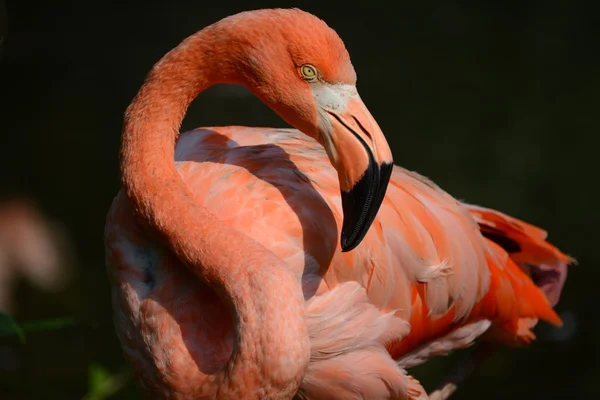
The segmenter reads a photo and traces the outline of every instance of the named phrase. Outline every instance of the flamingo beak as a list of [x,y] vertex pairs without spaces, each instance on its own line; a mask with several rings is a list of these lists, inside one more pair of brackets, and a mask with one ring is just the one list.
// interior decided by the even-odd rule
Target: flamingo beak
[[332,163],[337,170],[340,184],[343,215],[343,222],[341,234],[341,244],[342,252],[351,251],[359,245],[367,233],[375,218],[383,201],[393,169],[393,159],[391,151],[383,133],[356,91],[336,107],[321,107],[329,117],[330,129],[322,134],[322,141]]

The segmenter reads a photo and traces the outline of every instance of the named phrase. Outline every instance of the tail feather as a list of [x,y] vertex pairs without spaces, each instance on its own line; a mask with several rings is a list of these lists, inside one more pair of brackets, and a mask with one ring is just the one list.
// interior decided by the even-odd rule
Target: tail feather
[[561,263],[572,264],[577,263],[574,259],[563,253],[553,245],[546,241],[547,235],[546,231],[530,224],[495,210],[463,203],[477,222],[483,235],[504,248],[515,262],[536,265]]
[[488,262],[492,275],[490,289],[481,303],[481,313],[494,319],[494,323],[486,335],[486,339],[514,345],[528,343],[536,337],[531,331],[539,319],[558,326],[563,324],[553,307],[558,301],[567,273],[567,265],[576,263],[576,261],[545,240],[547,236],[547,232],[537,227],[494,210],[465,204],[465,206],[478,223],[482,233],[487,239],[492,251],[488,257]]
[[[549,301],[539,287],[535,285],[528,275],[513,261],[509,258],[494,257],[491,253],[488,257],[488,263],[492,276],[490,288],[482,303],[494,312],[497,319],[502,320],[514,319],[516,315],[521,318],[539,318],[553,324],[561,325],[560,319],[553,309]],[[495,255],[504,253],[503,249],[495,243],[490,241],[490,247],[499,253]],[[498,260],[504,261],[501,265]]]

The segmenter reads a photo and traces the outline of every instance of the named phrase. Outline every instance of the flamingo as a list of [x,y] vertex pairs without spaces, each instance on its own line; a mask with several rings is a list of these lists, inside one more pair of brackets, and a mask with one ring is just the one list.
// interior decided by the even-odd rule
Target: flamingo
[[61,226],[50,219],[43,212],[34,202],[27,198],[15,197],[0,201],[0,312],[15,315],[18,311],[18,305],[16,301],[17,285],[21,279],[28,281],[31,285],[42,292],[56,293],[64,289],[73,276],[67,264],[66,255],[71,245],[68,236]]
[[[264,399],[428,399],[425,389],[405,370],[434,356],[469,345],[479,336],[493,343],[524,344],[534,339],[531,329],[539,319],[561,324],[548,299],[560,292],[566,265],[573,261],[545,240],[545,231],[496,211],[459,202],[424,177],[396,166],[384,135],[356,91],[356,75],[341,38],[319,18],[297,9],[251,10],[224,18],[187,38],[155,65],[125,114],[120,157],[122,187],[109,210],[105,230],[106,264],[111,285],[115,325],[125,356],[130,360],[142,392],[151,398]],[[242,84],[296,129],[254,128],[237,126],[204,128],[179,134],[180,123],[190,102],[203,90],[218,83]],[[532,280],[534,270],[559,273],[540,289]]]

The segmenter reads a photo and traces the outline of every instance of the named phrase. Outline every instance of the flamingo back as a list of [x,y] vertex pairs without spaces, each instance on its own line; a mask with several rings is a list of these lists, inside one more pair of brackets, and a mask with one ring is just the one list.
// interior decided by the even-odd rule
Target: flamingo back
[[[342,216],[337,177],[322,147],[313,140],[292,129],[229,127],[198,130],[184,134],[178,143],[176,155],[181,173],[201,202],[232,226],[256,239],[288,262],[288,266],[300,276],[304,285],[306,298],[324,293],[346,282],[357,282],[366,289],[370,302],[383,312],[394,312],[397,317],[410,322],[411,330],[408,336],[388,344],[388,349],[396,359],[417,347],[466,325],[487,319],[507,332],[511,343],[531,340],[531,332],[520,327],[524,322],[540,318],[558,325],[560,321],[544,294],[517,263],[550,261],[554,256],[567,263],[570,259],[545,241],[541,230],[523,222],[519,230],[514,223],[501,225],[497,221],[501,214],[459,202],[428,179],[408,170],[396,167],[385,199],[378,215],[364,241],[354,252],[341,253],[336,244]],[[513,237],[523,246],[524,252],[510,253],[486,233],[495,222],[507,237]]]

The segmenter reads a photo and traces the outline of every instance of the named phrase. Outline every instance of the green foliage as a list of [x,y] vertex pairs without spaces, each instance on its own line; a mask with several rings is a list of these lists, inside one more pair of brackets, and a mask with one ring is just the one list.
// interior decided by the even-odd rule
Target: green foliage
[[88,382],[89,392],[88,397],[91,399],[100,399],[105,397],[104,392],[104,388],[109,380],[110,380],[111,374],[107,369],[100,365],[96,364],[90,364],[88,371]]
[[17,335],[22,343],[26,342],[25,341],[25,336],[23,328],[16,323],[10,316],[4,313],[0,312],[0,337]]
[[101,400],[110,398],[113,395],[121,390],[127,384],[130,379],[130,373],[128,369],[125,369],[120,372],[113,374],[106,368],[101,365],[93,363],[89,366],[88,375],[88,393],[84,396],[83,400]]
[[[131,375],[129,369],[125,367],[120,372],[114,373],[107,368],[97,363],[91,363],[88,368],[88,391],[82,400],[101,400],[108,399],[126,387],[131,381]],[[26,344],[26,332],[58,330],[78,323],[74,317],[66,317],[25,322],[18,324],[12,317],[7,314],[0,312],[0,337],[6,337],[17,336],[22,344]]]
[[68,326],[75,325],[77,322],[73,317],[66,317],[25,322],[19,324],[8,315],[0,312],[0,337],[12,336],[17,335],[22,343],[26,342],[25,332],[44,331],[61,329]]
[[60,317],[62,318],[47,319],[21,323],[21,327],[25,332],[41,331],[54,330],[61,329],[65,327],[70,326],[77,324],[77,321],[72,317]]

